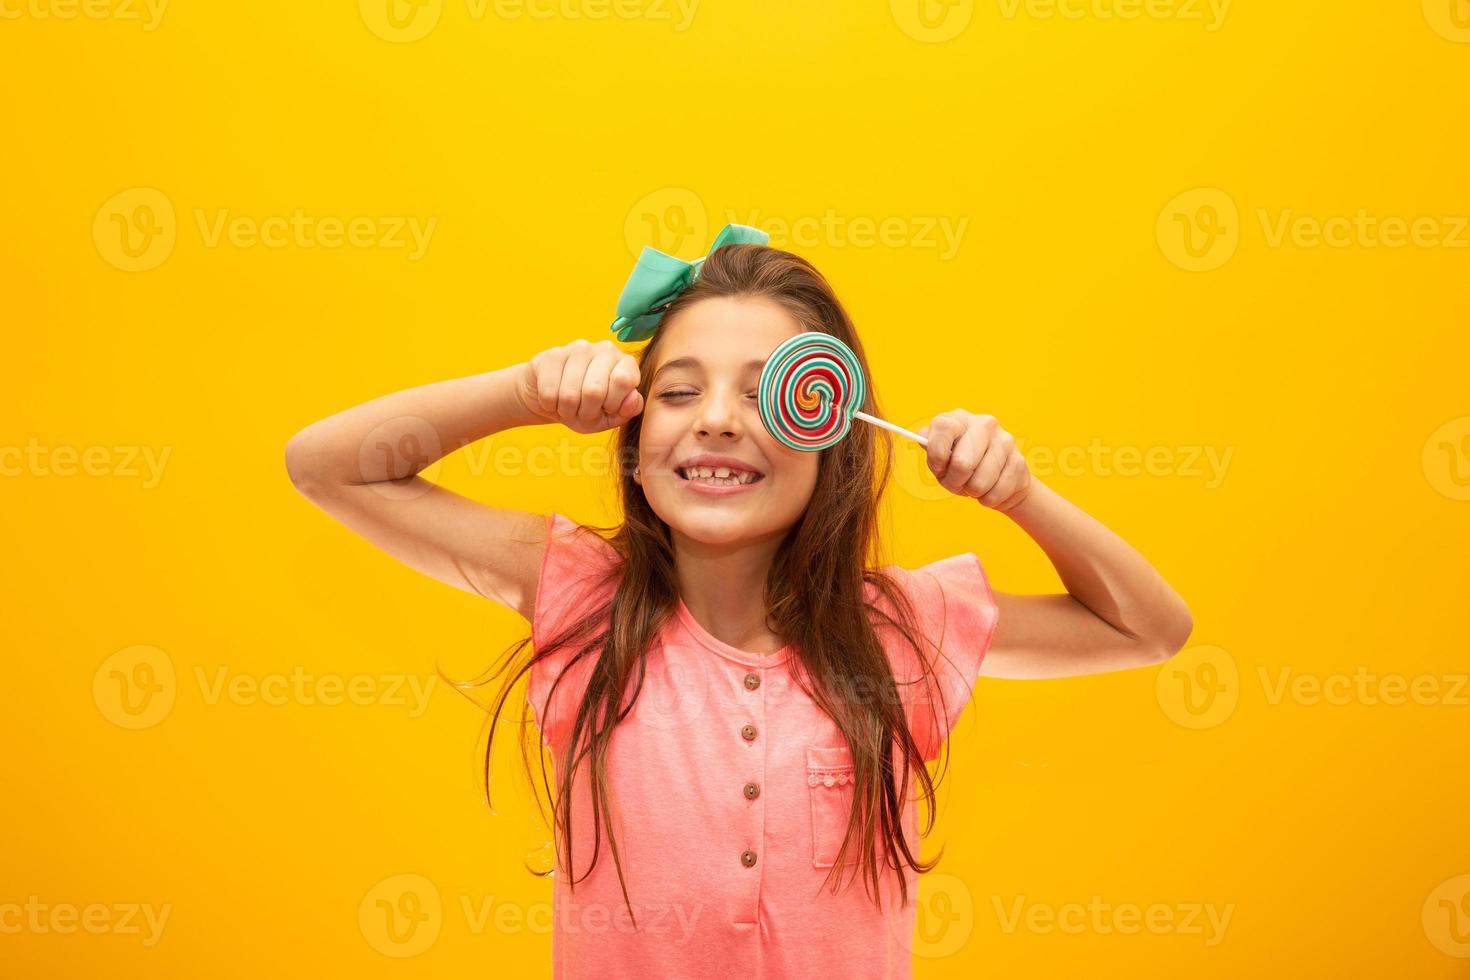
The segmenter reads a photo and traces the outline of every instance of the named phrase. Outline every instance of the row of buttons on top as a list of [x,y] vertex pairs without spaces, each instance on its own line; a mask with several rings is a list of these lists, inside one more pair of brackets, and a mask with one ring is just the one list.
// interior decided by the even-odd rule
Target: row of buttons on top
[[[755,691],[760,685],[761,679],[759,675],[753,672],[745,674],[744,685],[747,690]],[[756,851],[747,848],[741,854],[741,861],[744,867],[751,867],[755,865],[757,858]],[[744,790],[745,798],[753,800],[759,796],[760,790],[758,783],[750,782],[745,785]],[[758,733],[753,725],[747,724],[741,728],[741,736],[747,741],[753,741]]]

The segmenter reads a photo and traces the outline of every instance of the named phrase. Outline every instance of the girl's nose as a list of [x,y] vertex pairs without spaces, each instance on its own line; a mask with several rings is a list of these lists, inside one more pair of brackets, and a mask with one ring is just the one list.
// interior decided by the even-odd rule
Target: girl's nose
[[696,422],[698,432],[702,435],[713,433],[724,435],[738,435],[742,430],[742,424],[738,408],[740,394],[723,388],[714,388],[704,397]]

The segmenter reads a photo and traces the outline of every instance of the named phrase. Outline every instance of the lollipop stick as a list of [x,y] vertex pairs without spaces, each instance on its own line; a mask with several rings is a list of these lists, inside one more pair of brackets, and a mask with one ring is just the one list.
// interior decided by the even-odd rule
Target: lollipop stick
[[925,437],[887,421],[856,410],[853,416],[893,432],[907,437],[927,447],[928,441]]

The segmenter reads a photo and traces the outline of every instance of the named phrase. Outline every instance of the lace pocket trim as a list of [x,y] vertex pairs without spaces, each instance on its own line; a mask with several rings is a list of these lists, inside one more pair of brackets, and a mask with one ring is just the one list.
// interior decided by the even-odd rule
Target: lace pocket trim
[[809,766],[807,780],[809,786],[814,787],[820,785],[828,787],[845,784],[852,784],[854,780],[853,770],[849,768],[841,769],[817,769]]

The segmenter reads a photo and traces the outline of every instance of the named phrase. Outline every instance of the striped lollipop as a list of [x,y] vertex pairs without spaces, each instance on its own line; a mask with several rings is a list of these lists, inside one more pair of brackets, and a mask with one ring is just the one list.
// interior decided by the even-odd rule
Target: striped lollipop
[[804,332],[789,339],[776,348],[763,367],[758,390],[758,406],[764,426],[779,443],[799,451],[817,451],[835,445],[849,432],[853,418],[860,418],[928,445],[923,437],[858,410],[866,399],[866,383],[860,363],[851,349],[835,336],[820,332]]

